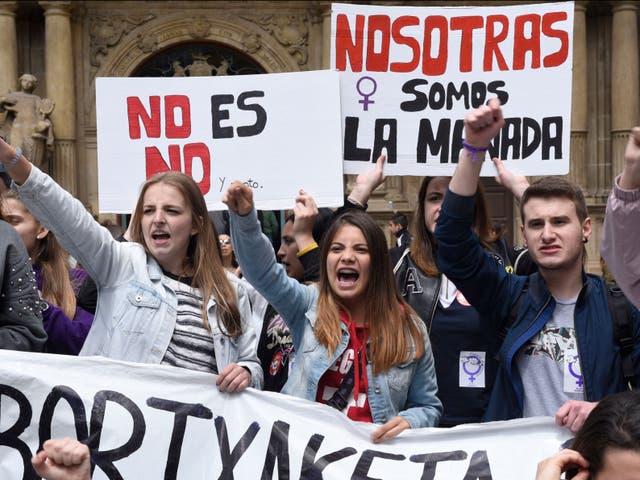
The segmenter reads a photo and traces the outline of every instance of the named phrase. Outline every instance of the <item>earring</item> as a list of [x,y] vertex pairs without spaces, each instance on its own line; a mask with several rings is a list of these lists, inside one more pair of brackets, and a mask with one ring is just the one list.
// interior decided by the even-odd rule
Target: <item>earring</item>
[[586,244],[588,241],[589,240],[585,237],[583,237],[582,242],[582,243]]

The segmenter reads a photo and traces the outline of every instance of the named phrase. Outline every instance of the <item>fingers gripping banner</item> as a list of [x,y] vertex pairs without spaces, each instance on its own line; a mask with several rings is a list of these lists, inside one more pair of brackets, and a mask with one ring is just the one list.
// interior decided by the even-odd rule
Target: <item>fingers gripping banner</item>
[[555,426],[551,418],[528,419],[444,429],[421,429],[404,431],[397,439],[381,444],[373,444],[368,437],[377,426],[352,422],[340,413],[326,406],[278,394],[250,390],[237,394],[219,393],[215,386],[215,376],[171,367],[127,363],[92,357],[76,357],[1,351],[0,359],[0,479],[38,479],[30,466],[30,458],[46,439],[67,436],[85,441],[90,445],[95,466],[94,479],[325,479],[345,480],[406,479],[426,480],[534,478],[537,461],[556,452],[568,437],[567,432]]

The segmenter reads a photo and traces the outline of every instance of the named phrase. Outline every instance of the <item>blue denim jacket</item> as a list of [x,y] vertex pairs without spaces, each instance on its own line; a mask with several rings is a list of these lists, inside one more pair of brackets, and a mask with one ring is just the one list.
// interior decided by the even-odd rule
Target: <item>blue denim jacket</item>
[[[317,285],[304,285],[289,277],[281,266],[277,264],[270,242],[261,233],[255,209],[249,214],[244,217],[231,213],[230,222],[235,253],[245,277],[283,317],[290,329],[296,351],[296,358],[282,392],[290,395],[315,401],[319,380],[345,350],[348,344],[349,336],[346,326],[342,325],[342,337],[337,349],[330,355],[325,347],[319,344],[314,332],[318,295]],[[416,324],[422,331],[425,353],[420,359],[392,367],[389,371],[373,376],[371,365],[367,364],[368,386],[368,398],[374,423],[383,423],[398,415],[406,419],[412,428],[436,426],[441,415],[442,407],[437,395],[437,386],[433,359],[427,332],[422,322],[418,320]]]
[[[144,363],[160,363],[169,345],[175,327],[177,299],[173,291],[162,283],[162,269],[154,258],[148,255],[140,244],[116,242],[106,228],[100,226],[85,209],[83,205],[33,165],[31,174],[22,186],[13,185],[26,206],[39,221],[53,232],[62,245],[83,267],[97,284],[99,294],[95,319],[79,355],[100,355],[114,359]],[[257,334],[251,326],[251,313],[248,295],[236,276],[227,274],[237,294],[238,306],[243,322],[243,335],[231,338],[223,335],[217,323],[215,301],[210,299],[207,308],[214,341],[215,358],[219,371],[232,362],[250,369],[252,376],[251,387],[261,388],[263,374],[257,355]]]

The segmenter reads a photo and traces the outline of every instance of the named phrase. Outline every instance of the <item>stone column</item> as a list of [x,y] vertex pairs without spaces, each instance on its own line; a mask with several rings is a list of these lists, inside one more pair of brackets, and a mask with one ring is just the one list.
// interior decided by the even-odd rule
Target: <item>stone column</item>
[[573,45],[572,106],[571,129],[570,178],[582,187],[585,193],[588,193],[586,142],[588,128],[587,99],[587,46],[586,23],[586,6],[582,3],[575,3],[574,20]]
[[47,79],[46,85],[47,89],[46,96],[54,100],[56,105],[51,117],[53,125],[55,138],[55,148],[53,173],[58,183],[75,196],[77,187],[76,164],[76,125],[74,60],[72,44],[72,36],[70,16],[71,1],[39,1],[45,12],[45,68]]
[[611,134],[612,138],[611,153],[612,177],[622,171],[624,161],[623,157],[630,129],[640,122],[640,103],[638,45],[638,23],[636,2],[620,2],[613,5],[611,77]]
[[331,43],[332,43],[331,36],[331,4],[326,5],[322,13],[323,28],[322,55],[322,69],[330,69]]
[[17,37],[15,19],[16,1],[0,1],[0,46],[0,65],[3,65],[0,69],[0,95],[8,92],[17,90],[18,66]]

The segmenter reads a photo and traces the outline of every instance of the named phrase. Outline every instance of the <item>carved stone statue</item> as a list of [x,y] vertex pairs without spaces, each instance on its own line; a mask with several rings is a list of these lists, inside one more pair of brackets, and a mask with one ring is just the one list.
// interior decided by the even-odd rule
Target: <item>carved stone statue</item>
[[14,147],[21,146],[25,155],[32,163],[46,171],[49,171],[49,165],[53,150],[53,130],[50,115],[56,106],[53,100],[39,97],[33,93],[37,85],[37,78],[30,74],[24,74],[19,78],[20,86],[20,91],[12,92],[0,97],[0,114],[4,113],[0,118],[0,135]]

